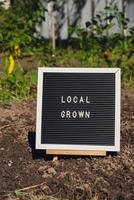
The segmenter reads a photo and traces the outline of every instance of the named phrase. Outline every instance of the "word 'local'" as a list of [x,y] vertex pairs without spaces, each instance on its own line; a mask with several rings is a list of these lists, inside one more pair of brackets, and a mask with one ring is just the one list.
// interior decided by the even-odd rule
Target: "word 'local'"
[[89,103],[90,105],[90,101],[88,96],[82,97],[84,96],[78,96],[80,97],[76,96],[71,97],[73,96],[67,96],[66,98],[63,96],[61,96],[61,103]]
[[[72,110],[74,111],[66,110],[62,110],[60,114],[61,118],[75,118],[73,119],[78,118],[90,118],[90,111],[86,110]],[[66,96],[68,97],[61,96],[61,103],[64,104],[89,104],[91,103],[89,99],[89,96]]]

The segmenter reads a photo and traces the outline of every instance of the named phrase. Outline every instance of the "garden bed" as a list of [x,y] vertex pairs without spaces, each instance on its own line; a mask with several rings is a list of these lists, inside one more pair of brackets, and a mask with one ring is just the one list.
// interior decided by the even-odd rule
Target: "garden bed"
[[103,158],[99,157],[91,157],[61,156],[58,161],[52,161],[52,156],[45,156],[45,152],[41,151],[35,151],[34,147],[35,135],[36,101],[24,101],[21,103],[13,103],[0,106],[0,111],[1,115],[0,122],[0,199],[12,200],[13,199],[35,199],[29,195],[49,195],[57,197],[61,199],[81,199],[85,200],[87,199],[102,200],[106,199],[115,200],[115,199],[122,200],[132,200],[134,195],[133,184],[134,186],[134,156],[133,152],[134,136],[134,92],[131,90],[128,91],[122,90],[122,107],[121,130],[121,152],[116,155],[109,155]]

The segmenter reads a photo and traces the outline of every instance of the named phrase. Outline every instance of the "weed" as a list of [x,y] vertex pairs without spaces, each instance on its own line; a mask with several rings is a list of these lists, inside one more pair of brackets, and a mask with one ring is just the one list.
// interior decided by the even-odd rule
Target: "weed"
[[29,72],[25,74],[23,67],[17,59],[15,61],[13,57],[13,56],[10,55],[9,60],[9,64],[6,68],[4,65],[3,70],[2,74],[1,72],[0,83],[0,103],[6,103],[11,101],[12,100],[16,100],[27,99],[32,97],[36,95],[36,89],[37,77],[37,73],[35,70],[29,71]]

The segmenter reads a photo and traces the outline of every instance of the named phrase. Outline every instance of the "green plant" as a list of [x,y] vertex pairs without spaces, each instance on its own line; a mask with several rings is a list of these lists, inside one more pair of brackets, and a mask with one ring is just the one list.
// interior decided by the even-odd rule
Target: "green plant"
[[23,194],[23,193],[18,190],[14,190],[16,191],[14,192],[16,197],[19,198],[24,195]]
[[37,1],[35,0],[31,0],[27,1],[27,0],[22,1],[18,0],[14,0],[13,2],[12,0],[12,5],[7,10],[1,7],[0,8],[1,12],[0,17],[0,51],[7,51],[13,52],[16,45],[18,45],[25,50],[28,49],[33,46],[37,46],[37,40],[40,40],[41,37],[37,30],[37,25],[41,24],[42,20],[45,20],[44,16],[45,8],[43,3],[41,0]]
[[[90,51],[91,55],[93,56],[98,53],[101,57],[101,52],[103,52],[106,50],[110,50],[110,51],[122,49],[126,52],[129,48],[129,46],[126,33],[128,30],[128,25],[129,19],[125,17],[124,13],[120,10],[115,0],[113,0],[110,4],[103,9],[103,11],[98,12],[91,20],[86,22],[86,28],[75,27],[69,27],[69,32],[71,35],[74,30],[77,35],[78,39],[76,40],[79,42],[80,46],[81,49]],[[114,26],[115,27],[116,27],[117,32],[113,31]]]
[[[1,73],[0,80],[0,103],[4,102],[8,102],[12,100],[14,100],[27,99],[35,96],[36,94],[37,76],[37,72],[33,70],[31,71],[29,71],[25,74],[23,67],[19,62],[17,59],[13,71],[11,71],[11,73],[6,75],[7,67],[4,66],[3,73]],[[10,66],[9,64],[9,66],[8,69]]]

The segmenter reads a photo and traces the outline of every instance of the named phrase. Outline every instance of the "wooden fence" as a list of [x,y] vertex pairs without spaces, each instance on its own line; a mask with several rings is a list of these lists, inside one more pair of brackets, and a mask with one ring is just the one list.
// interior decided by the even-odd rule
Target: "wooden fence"
[[[112,0],[58,0],[52,1],[48,0],[44,0],[45,5],[48,10],[49,11],[45,13],[46,20],[45,20],[40,28],[41,33],[44,38],[48,39],[52,37],[53,29],[53,24],[55,24],[55,28],[56,38],[60,38],[62,40],[66,40],[68,37],[68,30],[69,26],[73,26],[74,28],[77,24],[81,27],[85,27],[85,22],[90,20],[96,13],[103,10],[106,5],[110,4]],[[134,24],[134,1],[132,0],[116,0],[120,10],[124,12],[126,16],[130,19],[130,26]],[[111,31],[118,31],[118,27],[117,26]],[[75,33],[73,36],[75,37]],[[55,20],[52,19],[54,18]]]

